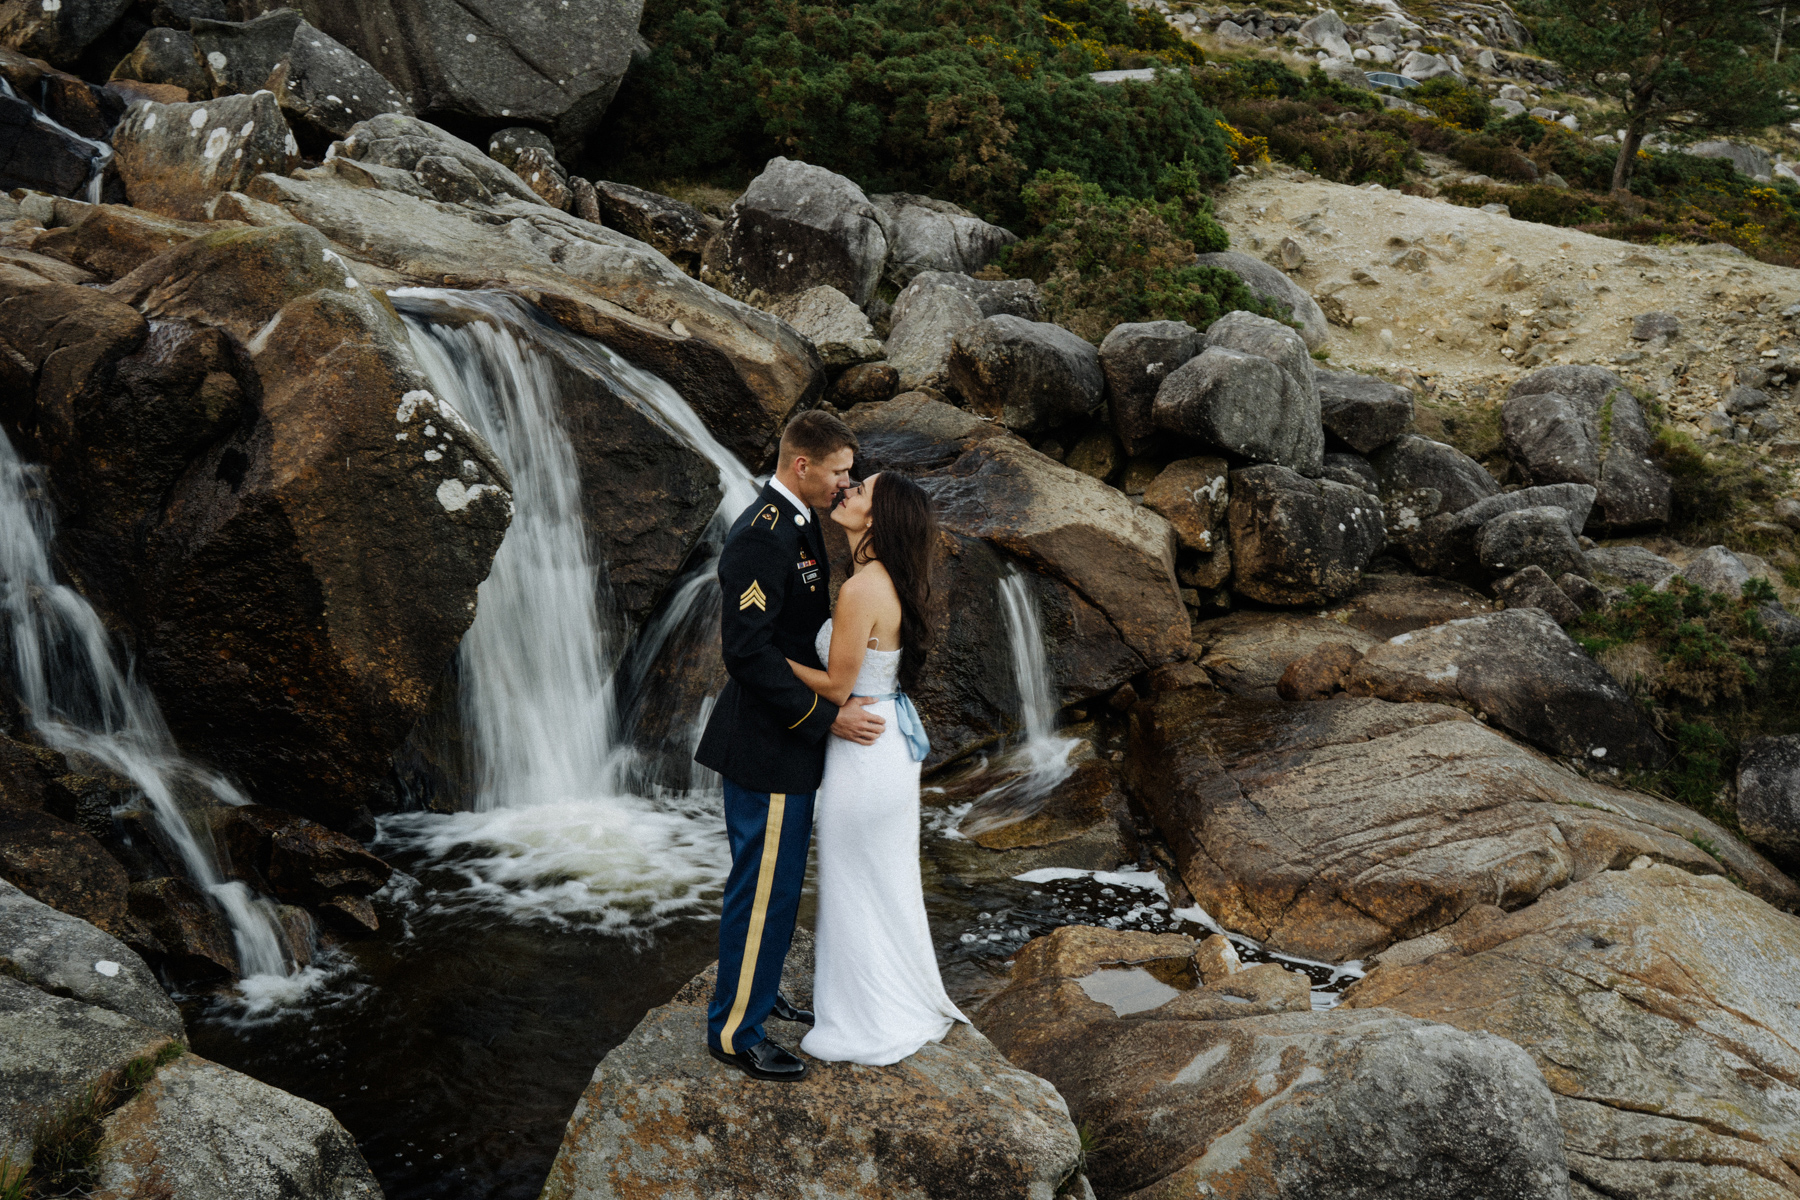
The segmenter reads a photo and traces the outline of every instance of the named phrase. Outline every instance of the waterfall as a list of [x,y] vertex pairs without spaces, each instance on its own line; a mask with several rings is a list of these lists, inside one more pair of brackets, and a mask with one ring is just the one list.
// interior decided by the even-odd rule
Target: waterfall
[[103,175],[114,154],[113,148],[106,142],[85,137],[62,125],[19,96],[5,79],[0,78],[0,94],[28,104],[36,121],[61,133],[65,136],[88,145],[94,151],[89,178],[84,188],[86,202],[97,205],[101,199]]
[[1035,814],[1049,794],[1074,772],[1069,760],[1078,742],[1054,732],[1058,710],[1037,603],[1026,574],[1010,563],[997,588],[1020,705],[1020,738],[993,768],[1011,773],[1005,781],[983,793],[975,803],[981,814],[960,828],[963,835],[976,835]]
[[[621,927],[690,906],[701,890],[719,885],[718,817],[693,788],[659,789],[632,746],[630,719],[653,664],[704,644],[717,620],[716,556],[729,522],[756,497],[756,482],[672,387],[594,341],[566,333],[510,293],[401,288],[389,293],[407,324],[415,351],[435,395],[484,436],[511,473],[515,516],[478,596],[476,617],[460,646],[458,664],[462,740],[473,778],[473,813],[403,814],[383,819],[381,838],[447,860],[471,882],[467,900],[545,917]],[[583,525],[580,471],[556,390],[548,348],[580,361],[635,407],[698,452],[718,469],[724,497],[685,574],[633,647],[616,653],[621,624],[611,607],[605,572]]]
[[148,803],[156,830],[192,881],[222,913],[232,933],[242,976],[286,975],[289,964],[272,902],[255,895],[243,882],[224,880],[209,828],[191,818],[181,796],[195,791],[216,803],[240,806],[248,801],[224,779],[182,759],[151,692],[115,662],[111,638],[96,612],[79,593],[57,581],[48,556],[54,521],[42,494],[41,471],[22,463],[8,438],[0,433],[0,603],[9,634],[14,685],[40,739],[54,750],[88,756],[132,781]]

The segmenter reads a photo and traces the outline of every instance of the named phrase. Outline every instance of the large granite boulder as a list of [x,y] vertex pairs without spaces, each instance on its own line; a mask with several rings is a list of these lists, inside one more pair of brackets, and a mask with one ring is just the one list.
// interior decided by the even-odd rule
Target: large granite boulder
[[749,462],[762,463],[792,410],[811,404],[824,389],[825,374],[809,344],[781,321],[698,283],[644,243],[544,205],[523,181],[477,148],[417,119],[389,114],[358,125],[323,166],[288,177],[266,174],[252,181],[246,193],[321,231],[348,258],[377,265],[400,280],[433,286],[504,286],[523,294],[572,331],[596,338],[631,362],[660,376],[684,396],[720,440]]
[[130,110],[113,134],[117,167],[132,205],[171,218],[204,219],[207,203],[222,192],[240,191],[263,171],[284,174],[299,163],[299,149],[273,93],[259,92],[188,104],[139,103]]
[[1531,487],[1490,495],[1455,511],[1444,511],[1422,521],[1399,539],[1414,563],[1425,572],[1452,577],[1478,571],[1476,537],[1483,526],[1502,514],[1528,508],[1553,507],[1568,511],[1572,529],[1585,527],[1596,489],[1584,484],[1557,484]]
[[621,183],[597,180],[593,184],[599,213],[604,224],[655,248],[691,275],[698,273],[706,245],[722,228],[723,222],[682,201]]
[[1322,424],[1327,431],[1359,453],[1367,455],[1401,436],[1411,424],[1415,411],[1411,390],[1372,376],[1315,368],[1314,372],[1320,399]]
[[1179,460],[1168,465],[1145,487],[1144,504],[1170,522],[1182,547],[1210,555],[1226,544],[1226,520],[1229,503],[1229,465],[1222,459],[1203,456]]
[[352,1136],[325,1108],[197,1056],[186,1053],[163,1067],[130,1099],[104,1119],[95,1198],[126,1200],[161,1192],[191,1200],[380,1200],[382,1192]]
[[958,273],[929,271],[917,275],[899,294],[894,303],[886,347],[887,359],[899,373],[899,386],[904,391],[927,386],[942,391],[949,387],[949,363],[954,337],[987,317],[1009,314],[1033,322],[1040,317],[1040,296],[1036,285],[1028,280],[998,282],[979,280]]
[[205,67],[197,51],[192,34],[188,30],[156,27],[145,32],[135,48],[115,65],[110,76],[112,81],[134,81],[157,86],[177,87],[187,94],[183,99],[210,96],[210,86]]
[[821,284],[836,287],[860,307],[868,305],[890,250],[881,213],[853,181],[818,166],[777,156],[769,162],[730,209],[717,243],[721,263],[741,294],[759,290],[771,296],[794,294]]
[[1293,954],[1330,962],[1361,957],[1448,925],[1479,904],[1516,907],[1549,890],[1628,864],[1641,855],[1699,873],[1732,872],[1754,890],[1784,905],[1800,900],[1796,886],[1732,835],[1684,806],[1591,781],[1447,706],[1340,696],[1315,703],[1262,702],[1188,688],[1158,696],[1134,708],[1130,779],[1198,904],[1222,924]]
[[1459,512],[1475,502],[1500,492],[1499,485],[1479,463],[1451,446],[1417,435],[1405,435],[1370,454],[1370,460],[1381,479],[1381,494],[1384,499],[1416,496],[1420,491],[1433,490],[1439,494],[1439,505],[1435,511],[1422,513],[1422,517]]
[[[303,144],[320,152],[330,141],[347,135],[358,122],[387,113],[411,114],[412,107],[407,97],[385,80],[372,66],[329,35],[301,21],[266,78],[253,86],[265,86],[273,92]],[[195,34],[197,45],[205,40],[197,22]]]
[[1496,516],[1477,531],[1475,542],[1476,555],[1484,569],[1497,576],[1508,575],[1530,566],[1539,567],[1551,579],[1584,570],[1585,559],[1567,510],[1550,505],[1516,510]]
[[1799,1104],[1792,1046],[1800,1043],[1800,1014],[1792,999],[1800,985],[1800,923],[1718,875],[1689,873],[1669,865],[1647,864],[1641,869],[1604,871],[1489,922],[1467,938],[1454,939],[1421,961],[1379,967],[1345,994],[1346,1007],[1403,1013],[1506,1038],[1532,1055],[1554,1094],[1576,1195],[1642,1198],[1731,1196],[1784,1197],[1800,1190],[1793,1112]]
[[1199,354],[1204,346],[1199,331],[1182,321],[1155,321],[1117,324],[1108,333],[1099,348],[1099,358],[1105,381],[1105,396],[1112,425],[1127,455],[1136,456],[1148,453],[1160,438],[1153,419],[1156,394],[1167,375]]
[[298,0],[246,0],[234,6],[244,16],[296,7],[307,20],[351,49],[408,98],[415,112],[478,127],[527,123],[550,130],[565,160],[575,161],[623,79],[637,45],[641,0]]
[[903,288],[923,271],[938,271],[971,275],[988,264],[1003,249],[1019,240],[1015,233],[982,220],[951,202],[905,193],[889,193],[869,197],[886,219],[884,226],[890,247],[884,275],[897,287]]
[[1197,265],[1227,270],[1238,276],[1253,295],[1280,310],[1285,307],[1301,328],[1301,334],[1309,351],[1323,347],[1329,339],[1329,326],[1323,311],[1307,292],[1277,268],[1251,256],[1233,251],[1197,254],[1195,261]]
[[1167,522],[1105,485],[1041,454],[1004,430],[961,409],[915,394],[854,408],[845,418],[861,439],[860,470],[904,469],[932,494],[944,535],[932,617],[939,636],[922,686],[915,695],[933,742],[932,766],[995,740],[1018,725],[1021,706],[1000,590],[1002,580],[1024,567],[1024,582],[1039,613],[1055,701],[1065,704],[1109,691],[1133,676],[1180,657],[1189,643],[1189,623],[1173,575],[1175,535]]
[[[963,1024],[897,1065],[881,1068],[811,1061],[808,1078],[774,1088],[713,1061],[705,1047],[705,1011],[715,986],[716,963],[647,1015],[601,1062],[577,1104],[543,1190],[543,1200],[608,1200],[653,1195],[676,1200],[813,1194],[843,1198],[1053,1196],[1080,1168],[1080,1138],[1053,1086],[1008,1062],[984,1036]],[[787,960],[782,990],[798,1003],[809,1003],[812,991],[809,937],[802,932]]]
[[1445,703],[1461,706],[1552,753],[1609,765],[1658,765],[1668,753],[1628,692],[1540,609],[1521,608],[1465,619],[1401,635],[1369,651],[1353,671],[1348,691],[1395,701]]
[[1283,1011],[1278,984],[1292,980],[1305,1006],[1305,979],[1272,963],[1237,971],[1181,939],[1067,926],[1020,949],[1009,986],[985,1004],[975,1019],[1010,1059],[1054,1081],[1093,1144],[1085,1169],[1101,1194],[1155,1200],[1200,1196],[1252,1200],[1378,1195],[1560,1200],[1569,1193],[1554,1100],[1531,1059],[1504,1038],[1468,1034],[1449,1025],[1383,1013]]
[[1102,401],[1104,382],[1098,355],[1090,343],[1058,325],[1003,314],[984,319],[954,335],[948,367],[950,382],[973,411],[1021,434],[1041,433],[1093,413]]
[[[512,516],[506,474],[479,438],[431,396],[392,308],[373,298],[319,232],[290,223],[269,229],[226,228],[178,246],[114,284],[109,293],[15,276],[0,281],[1,332],[23,370],[4,418],[24,454],[46,464],[63,527],[62,554],[112,628],[127,631],[138,648],[138,667],[160,699],[180,742],[250,785],[259,796],[341,828],[383,792],[388,757],[420,714],[473,613],[475,594]],[[440,468],[417,432],[430,422],[455,432],[461,453]]]
[[1667,472],[1653,459],[1653,437],[1637,399],[1619,378],[1602,367],[1565,365],[1539,368],[1513,384],[1502,407],[1502,432],[1508,454],[1535,484],[1575,483],[1595,486],[1596,496],[1589,520],[1596,533],[1656,525],[1668,520],[1672,484]]
[[785,320],[814,344],[826,367],[842,368],[882,358],[882,346],[865,314],[841,292],[827,285],[821,285],[785,297],[770,306],[770,310]]
[[1262,465],[1231,473],[1228,516],[1234,590],[1262,603],[1292,605],[1321,603],[1346,594],[1354,587],[1365,565],[1386,545],[1384,511],[1378,498],[1345,484],[1305,477],[1282,466]]
[[1322,463],[1324,437],[1312,364],[1301,338],[1281,324],[1240,311],[1221,318],[1207,330],[1204,352],[1168,374],[1157,392],[1152,415],[1156,426],[1233,455],[1316,474]]

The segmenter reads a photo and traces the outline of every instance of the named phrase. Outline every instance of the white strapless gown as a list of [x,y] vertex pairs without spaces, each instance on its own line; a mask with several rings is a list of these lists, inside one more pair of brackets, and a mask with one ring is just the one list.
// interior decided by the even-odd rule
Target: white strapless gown
[[[928,1042],[941,1041],[956,1021],[968,1021],[945,993],[938,970],[923,897],[920,867],[920,764],[912,760],[896,722],[893,700],[868,706],[887,723],[880,738],[868,747],[829,735],[824,774],[814,805],[818,900],[814,1000],[817,1024],[802,1040],[801,1050],[817,1059],[886,1066],[906,1058]],[[866,696],[895,692],[901,652],[869,649],[855,684],[854,694]],[[815,639],[821,661],[827,661],[832,623],[828,620]]]

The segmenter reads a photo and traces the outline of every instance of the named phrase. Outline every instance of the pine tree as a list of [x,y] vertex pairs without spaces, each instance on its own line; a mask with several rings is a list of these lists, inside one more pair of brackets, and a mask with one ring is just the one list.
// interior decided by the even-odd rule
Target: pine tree
[[1655,128],[1685,133],[1730,133],[1763,127],[1787,119],[1784,92],[1794,79],[1793,69],[1762,50],[1770,35],[1764,17],[1768,0],[1521,0],[1519,7],[1537,39],[1539,50],[1599,93],[1618,101],[1624,110],[1625,134],[1614,169],[1612,190],[1627,191],[1642,137]]

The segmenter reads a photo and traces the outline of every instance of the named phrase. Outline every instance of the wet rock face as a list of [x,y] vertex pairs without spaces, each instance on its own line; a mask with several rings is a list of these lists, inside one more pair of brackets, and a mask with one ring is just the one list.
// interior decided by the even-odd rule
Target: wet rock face
[[487,125],[525,122],[550,129],[563,156],[574,162],[587,135],[608,107],[629,65],[642,7],[641,0],[307,0],[295,5],[282,0],[253,0],[241,6],[247,13],[297,7],[306,20],[350,48],[411,101],[415,112],[473,119]]
[[1153,414],[1156,393],[1167,375],[1202,351],[1201,333],[1185,322],[1157,321],[1114,325],[1101,344],[1098,356],[1105,379],[1105,395],[1111,422],[1128,456],[1146,453],[1158,439]]
[[1235,590],[1259,602],[1284,605],[1320,603],[1344,595],[1354,588],[1362,569],[1385,544],[1383,509],[1378,498],[1344,484],[1306,478],[1285,468],[1270,465],[1232,472],[1228,515]]
[[148,102],[134,107],[114,132],[115,161],[132,205],[166,216],[187,219],[204,219],[206,203],[222,192],[239,191],[261,172],[284,174],[298,164],[298,148],[273,94],[258,93],[189,104],[159,104]]
[[[477,148],[415,118],[388,114],[361,124],[340,144],[332,162],[296,177],[260,176],[250,187],[251,198],[278,206],[322,232],[358,257],[421,285],[506,286],[534,301],[567,329],[599,339],[631,362],[660,376],[685,397],[717,437],[748,462],[762,464],[790,412],[813,402],[825,387],[825,374],[812,348],[779,320],[699,284],[644,243],[544,205],[523,181]],[[455,188],[439,196],[430,166],[460,165]]]
[[1596,530],[1623,530],[1660,524],[1668,518],[1672,485],[1666,472],[1652,460],[1652,437],[1638,401],[1616,376],[1600,367],[1552,366],[1535,371],[1514,383],[1502,408],[1502,430],[1508,454],[1536,484],[1571,483],[1593,485],[1597,491],[1590,520]]
[[1104,381],[1094,346],[1060,326],[1004,314],[988,318],[954,335],[948,367],[950,382],[977,414],[993,419],[1020,434],[1039,433],[1091,414],[1101,403]]
[[[27,455],[45,462],[90,599],[140,646],[140,664],[180,742],[247,783],[260,798],[343,828],[382,793],[387,757],[412,726],[472,616],[475,593],[511,517],[507,484],[490,451],[429,395],[392,312],[372,299],[321,235],[300,225],[222,231],[186,243],[115,284],[116,300],[89,289],[18,284],[0,304],[49,317],[63,305],[89,335],[43,361],[25,411],[9,417]],[[44,345],[25,320],[19,335]]]
[[363,911],[365,899],[384,886],[393,869],[348,837],[290,813],[258,804],[218,809],[211,814],[213,837],[225,854],[232,873],[253,883],[259,893],[271,894],[288,903],[325,909],[331,917],[346,917],[360,927],[355,915]]
[[[713,1061],[705,1051],[705,1007],[714,989],[715,965],[684,987],[669,1003],[655,1009],[599,1064],[573,1115],[542,1194],[546,1200],[598,1200],[655,1195],[675,1200],[812,1191],[845,1198],[1049,1196],[1077,1169],[1081,1141],[1055,1088],[1009,1063],[982,1035],[959,1023],[946,1038],[891,1067],[878,1069],[812,1061],[807,1079],[773,1088]],[[804,958],[810,938],[797,939],[783,979],[783,992],[803,1004],[811,998],[811,971]]]
[[82,195],[92,174],[95,152],[92,146],[39,120],[31,104],[20,98],[0,94],[0,190],[7,191],[21,187],[61,196]]
[[[1447,706],[1340,697],[1312,703],[1255,702],[1188,689],[1160,696],[1134,709],[1129,772],[1136,793],[1175,856],[1182,877],[1198,903],[1223,924],[1300,956],[1333,961],[1359,957],[1449,924],[1478,903],[1511,906],[1599,871],[1621,868],[1641,854],[1703,874],[1729,869],[1776,903],[1800,896],[1793,883],[1723,830],[1681,806],[1590,782]],[[1720,860],[1697,847],[1692,836],[1716,848]]]
[[1555,1095],[1572,1179],[1593,1194],[1623,1196],[1792,1195],[1795,1185],[1792,1114],[1796,1098],[1790,1048],[1800,1036],[1793,1002],[1800,951],[1800,923],[1717,876],[1695,876],[1663,864],[1604,872],[1493,921],[1467,943],[1413,965],[1380,968],[1346,992],[1345,1005],[1413,1014],[1507,1038],[1533,1056]]
[[879,212],[855,183],[820,167],[779,157],[772,159],[732,207],[721,234],[725,265],[744,293],[757,288],[773,296],[792,294],[820,284],[836,287],[860,307],[868,305],[890,249]]
[[1541,610],[1521,608],[1445,624],[1399,637],[1370,650],[1351,675],[1350,692],[1395,701],[1421,701],[1462,705],[1550,752],[1607,764],[1659,764],[1667,751],[1626,691]]
[[1373,1195],[1562,1198],[1569,1187],[1551,1093],[1528,1057],[1504,1038],[1470,1034],[1443,1024],[1380,1013],[1281,1011],[1276,982],[1294,974],[1272,964],[1217,976],[1150,1009],[1122,1013],[1099,999],[1116,967],[1156,971],[1193,970],[1178,940],[1083,929],[1079,943],[1046,948],[1046,942],[1074,942],[1074,926],[1028,944],[1019,952],[1011,985],[981,1008],[977,1022],[1011,1060],[1050,1079],[1069,1102],[1071,1115],[1093,1138],[1086,1169],[1100,1194],[1160,1200],[1199,1195],[1248,1199]]
[[1174,535],[1166,522],[1108,487],[1037,452],[1004,431],[960,409],[915,394],[857,407],[846,418],[861,442],[858,470],[904,469],[932,494],[943,534],[935,584],[933,618],[938,637],[917,700],[934,743],[930,766],[997,739],[1017,717],[1019,703],[998,589],[1012,561],[1023,565],[1039,609],[1057,698],[1064,704],[1111,690],[1138,672],[1177,658],[1188,643],[1188,620],[1173,579]]
[[323,1200],[380,1200],[381,1190],[352,1137],[326,1109],[197,1056],[185,1054],[160,1069],[138,1094],[106,1118],[97,1196],[115,1200],[151,1194],[159,1187],[193,1200],[286,1200],[301,1196]]
[[1320,398],[1322,422],[1326,430],[1361,454],[1367,454],[1399,437],[1413,421],[1414,403],[1410,390],[1374,377],[1314,368]]

